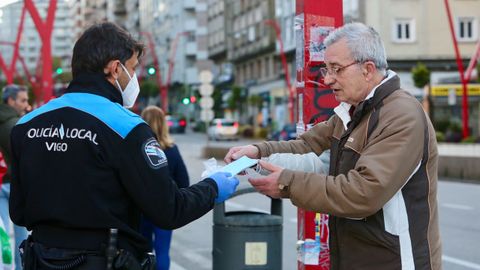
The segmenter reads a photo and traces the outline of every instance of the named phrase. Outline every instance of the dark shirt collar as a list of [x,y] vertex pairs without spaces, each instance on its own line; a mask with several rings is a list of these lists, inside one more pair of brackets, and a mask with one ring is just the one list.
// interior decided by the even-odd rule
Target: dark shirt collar
[[106,98],[113,102],[123,104],[123,100],[120,91],[106,79],[105,75],[101,73],[82,73],[77,75],[70,83],[65,93],[88,93],[98,95]]

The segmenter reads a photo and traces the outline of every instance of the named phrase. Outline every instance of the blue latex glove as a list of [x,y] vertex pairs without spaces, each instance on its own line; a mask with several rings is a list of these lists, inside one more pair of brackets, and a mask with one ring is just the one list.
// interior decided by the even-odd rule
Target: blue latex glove
[[218,189],[218,193],[216,199],[215,198],[215,203],[221,203],[228,199],[235,191],[239,183],[239,180],[235,177],[231,177],[231,173],[221,172],[217,172],[213,174],[208,177],[212,179],[216,182]]

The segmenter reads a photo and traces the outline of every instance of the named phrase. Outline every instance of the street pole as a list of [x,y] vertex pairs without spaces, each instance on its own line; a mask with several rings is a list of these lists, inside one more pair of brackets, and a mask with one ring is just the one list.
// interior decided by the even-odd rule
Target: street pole
[[[342,1],[320,0],[296,0],[295,35],[297,47],[296,54],[296,91],[303,101],[298,107],[303,109],[303,120],[308,124],[314,124],[328,119],[333,113],[333,108],[338,105],[330,88],[324,84],[324,79],[319,71],[324,64],[324,52],[325,48],[323,41],[330,31],[343,25]],[[297,217],[298,270],[330,270],[330,254],[328,242],[329,237],[328,220],[329,215],[322,213],[317,213],[298,208]],[[297,129],[305,128],[304,124],[299,123]]]
[[295,90],[292,86],[290,79],[290,74],[289,72],[285,54],[284,49],[280,26],[279,26],[277,21],[276,20],[272,20],[268,19],[270,20],[265,20],[265,24],[270,26],[274,29],[276,36],[276,38],[279,43],[280,55],[282,64],[285,74],[285,82],[289,92],[289,96],[288,105],[290,121],[292,123],[295,121],[294,116],[294,105],[293,107],[294,101]]
[[468,122],[469,115],[468,111],[467,80],[465,79],[464,68],[458,46],[458,42],[455,34],[451,12],[448,0],[444,0],[445,6],[447,13],[449,24],[451,34],[453,42],[458,69],[463,89],[462,100],[462,106],[463,138],[469,137]]
[[42,77],[41,86],[40,86],[43,90],[43,102],[48,102],[52,98],[53,94],[52,62],[51,47],[51,38],[53,30],[53,25],[54,21],[57,2],[56,0],[50,0],[46,18],[45,21],[42,20],[36,7],[32,0],[24,0],[25,6],[29,12],[40,37],[42,41],[41,56],[43,61],[42,64]]

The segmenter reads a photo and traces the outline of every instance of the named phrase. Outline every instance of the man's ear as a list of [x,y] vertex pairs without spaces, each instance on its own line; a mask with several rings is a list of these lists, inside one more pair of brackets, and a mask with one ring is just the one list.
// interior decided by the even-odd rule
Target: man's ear
[[118,78],[120,74],[120,68],[121,70],[119,63],[121,62],[118,60],[110,60],[104,68],[104,73],[106,76],[111,77],[114,79],[118,79]]
[[8,105],[12,107],[15,105],[15,101],[12,97],[8,97],[7,101],[7,105]]
[[363,69],[363,73],[367,81],[370,81],[373,77],[375,73],[376,75],[377,70],[375,65],[372,61],[368,61],[364,63]]

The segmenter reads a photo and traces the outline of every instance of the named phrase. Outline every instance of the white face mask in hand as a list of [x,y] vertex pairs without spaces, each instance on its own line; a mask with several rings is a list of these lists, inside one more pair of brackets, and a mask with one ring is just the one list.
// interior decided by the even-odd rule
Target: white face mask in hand
[[134,105],[140,91],[140,87],[138,82],[135,71],[133,77],[131,77],[128,71],[124,66],[124,65],[120,63],[123,69],[126,73],[130,80],[129,82],[123,91],[117,79],[115,81],[118,87],[121,92],[123,102],[123,106],[126,108],[130,108]]

